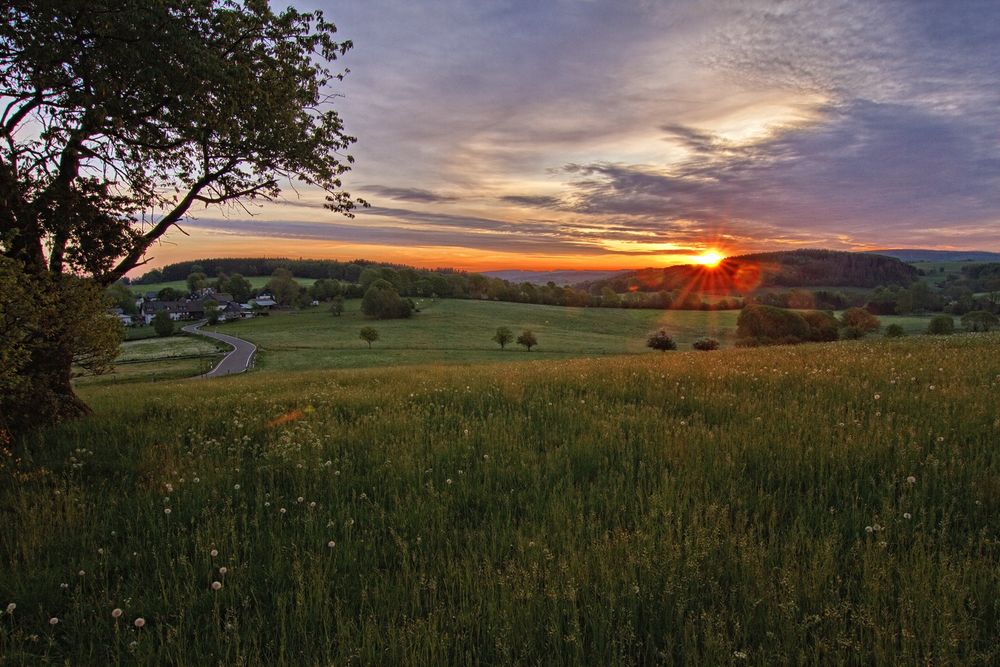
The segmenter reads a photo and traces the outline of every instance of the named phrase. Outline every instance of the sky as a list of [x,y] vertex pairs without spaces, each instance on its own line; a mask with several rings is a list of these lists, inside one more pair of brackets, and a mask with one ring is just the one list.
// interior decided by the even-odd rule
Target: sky
[[307,188],[287,191],[281,200],[249,210],[199,210],[152,252],[151,266],[194,257],[253,255],[383,260],[419,266],[494,269],[633,268],[681,263],[711,248],[727,254],[812,247],[854,250],[907,247],[1000,250],[1000,1],[684,0],[315,0],[298,8],[320,8],[354,46],[341,63],[351,71],[334,92],[348,132],[357,137],[354,170],[344,179],[345,189],[373,204],[351,220],[321,208],[322,195]]

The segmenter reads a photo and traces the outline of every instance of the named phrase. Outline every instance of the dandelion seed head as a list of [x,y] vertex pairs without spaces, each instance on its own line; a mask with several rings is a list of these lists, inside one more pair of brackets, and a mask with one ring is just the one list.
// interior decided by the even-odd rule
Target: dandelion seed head
[[217,591],[221,589],[223,584],[219,581],[213,581],[211,585],[211,587],[213,591]]
[[134,622],[134,626],[137,628],[142,628],[145,626],[146,622],[144,618],[140,617],[137,617]]
[[910,520],[912,517],[911,513],[908,512],[904,512],[903,514],[903,518],[907,520]]
[[911,475],[906,478],[907,483],[911,484],[915,484],[917,480],[915,476]]
[[336,545],[335,541],[332,540],[327,543],[328,548],[334,548]]
[[219,574],[224,577],[227,573],[228,572],[228,568],[224,566],[223,566],[219,568]]
[[171,514],[171,510],[169,507],[164,509],[164,513],[165,515],[169,515]]
[[59,619],[56,617],[51,617],[48,622],[51,626],[55,626],[59,623]]
[[111,615],[113,618],[117,619],[121,617],[123,613],[123,610],[119,608],[116,608],[112,610]]
[[218,552],[215,548],[210,551],[210,555],[213,559],[214,558],[218,556]]
[[5,608],[5,612],[8,614],[12,614],[16,608],[16,603],[12,602],[7,604]]

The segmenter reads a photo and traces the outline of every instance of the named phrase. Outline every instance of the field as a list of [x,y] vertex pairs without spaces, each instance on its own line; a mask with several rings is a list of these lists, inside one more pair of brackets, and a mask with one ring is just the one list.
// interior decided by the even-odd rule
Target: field
[[167,380],[195,376],[207,372],[221,359],[222,353],[230,348],[205,338],[196,336],[179,335],[166,338],[139,338],[125,341],[116,360],[113,372],[99,376],[84,376],[76,379],[77,386],[112,384],[116,383]]
[[[507,362],[525,358],[558,359],[586,356],[651,353],[644,345],[650,332],[663,327],[675,338],[681,350],[691,349],[691,343],[702,336],[712,336],[729,346],[736,327],[737,311],[642,310],[575,308],[469,300],[419,300],[420,312],[406,320],[370,321],[360,314],[360,300],[347,300],[345,314],[337,318],[321,307],[224,324],[214,330],[247,339],[259,346],[258,368],[264,370],[307,370],[327,368],[355,368],[412,364]],[[490,339],[498,326],[508,326],[516,335],[523,329],[533,330],[540,344],[529,353],[513,344],[503,351]],[[885,317],[883,323],[900,322],[910,334],[926,330],[927,317]],[[374,326],[381,336],[370,351],[358,335],[361,326]]]
[[0,619],[0,654],[7,664],[294,664],[789,664],[995,664],[1000,658],[1000,491],[997,396],[1000,381],[1000,336],[963,335],[758,349],[483,365],[253,374],[219,380],[81,387],[96,416],[45,432],[1,464],[0,605],[17,604]]

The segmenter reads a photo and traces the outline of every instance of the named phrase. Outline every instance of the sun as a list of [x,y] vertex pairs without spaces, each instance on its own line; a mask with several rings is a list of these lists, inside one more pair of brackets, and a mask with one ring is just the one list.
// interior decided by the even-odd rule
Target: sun
[[701,265],[711,268],[718,266],[726,257],[716,250],[708,250],[699,255],[694,258],[694,262]]

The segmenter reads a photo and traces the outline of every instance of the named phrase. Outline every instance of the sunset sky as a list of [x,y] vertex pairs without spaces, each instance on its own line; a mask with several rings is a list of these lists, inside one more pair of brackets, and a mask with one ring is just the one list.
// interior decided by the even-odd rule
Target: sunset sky
[[574,0],[346,0],[296,6],[321,9],[356,46],[342,61],[352,71],[336,91],[348,131],[358,137],[355,168],[344,182],[349,191],[373,203],[353,220],[322,210],[318,192],[288,192],[284,201],[246,211],[203,210],[152,252],[152,266],[194,257],[252,255],[375,259],[424,266],[454,266],[478,270],[509,268],[625,268],[672,264],[712,247],[729,253],[802,247],[857,249],[912,247],[1000,250],[1000,1],[923,2]]

